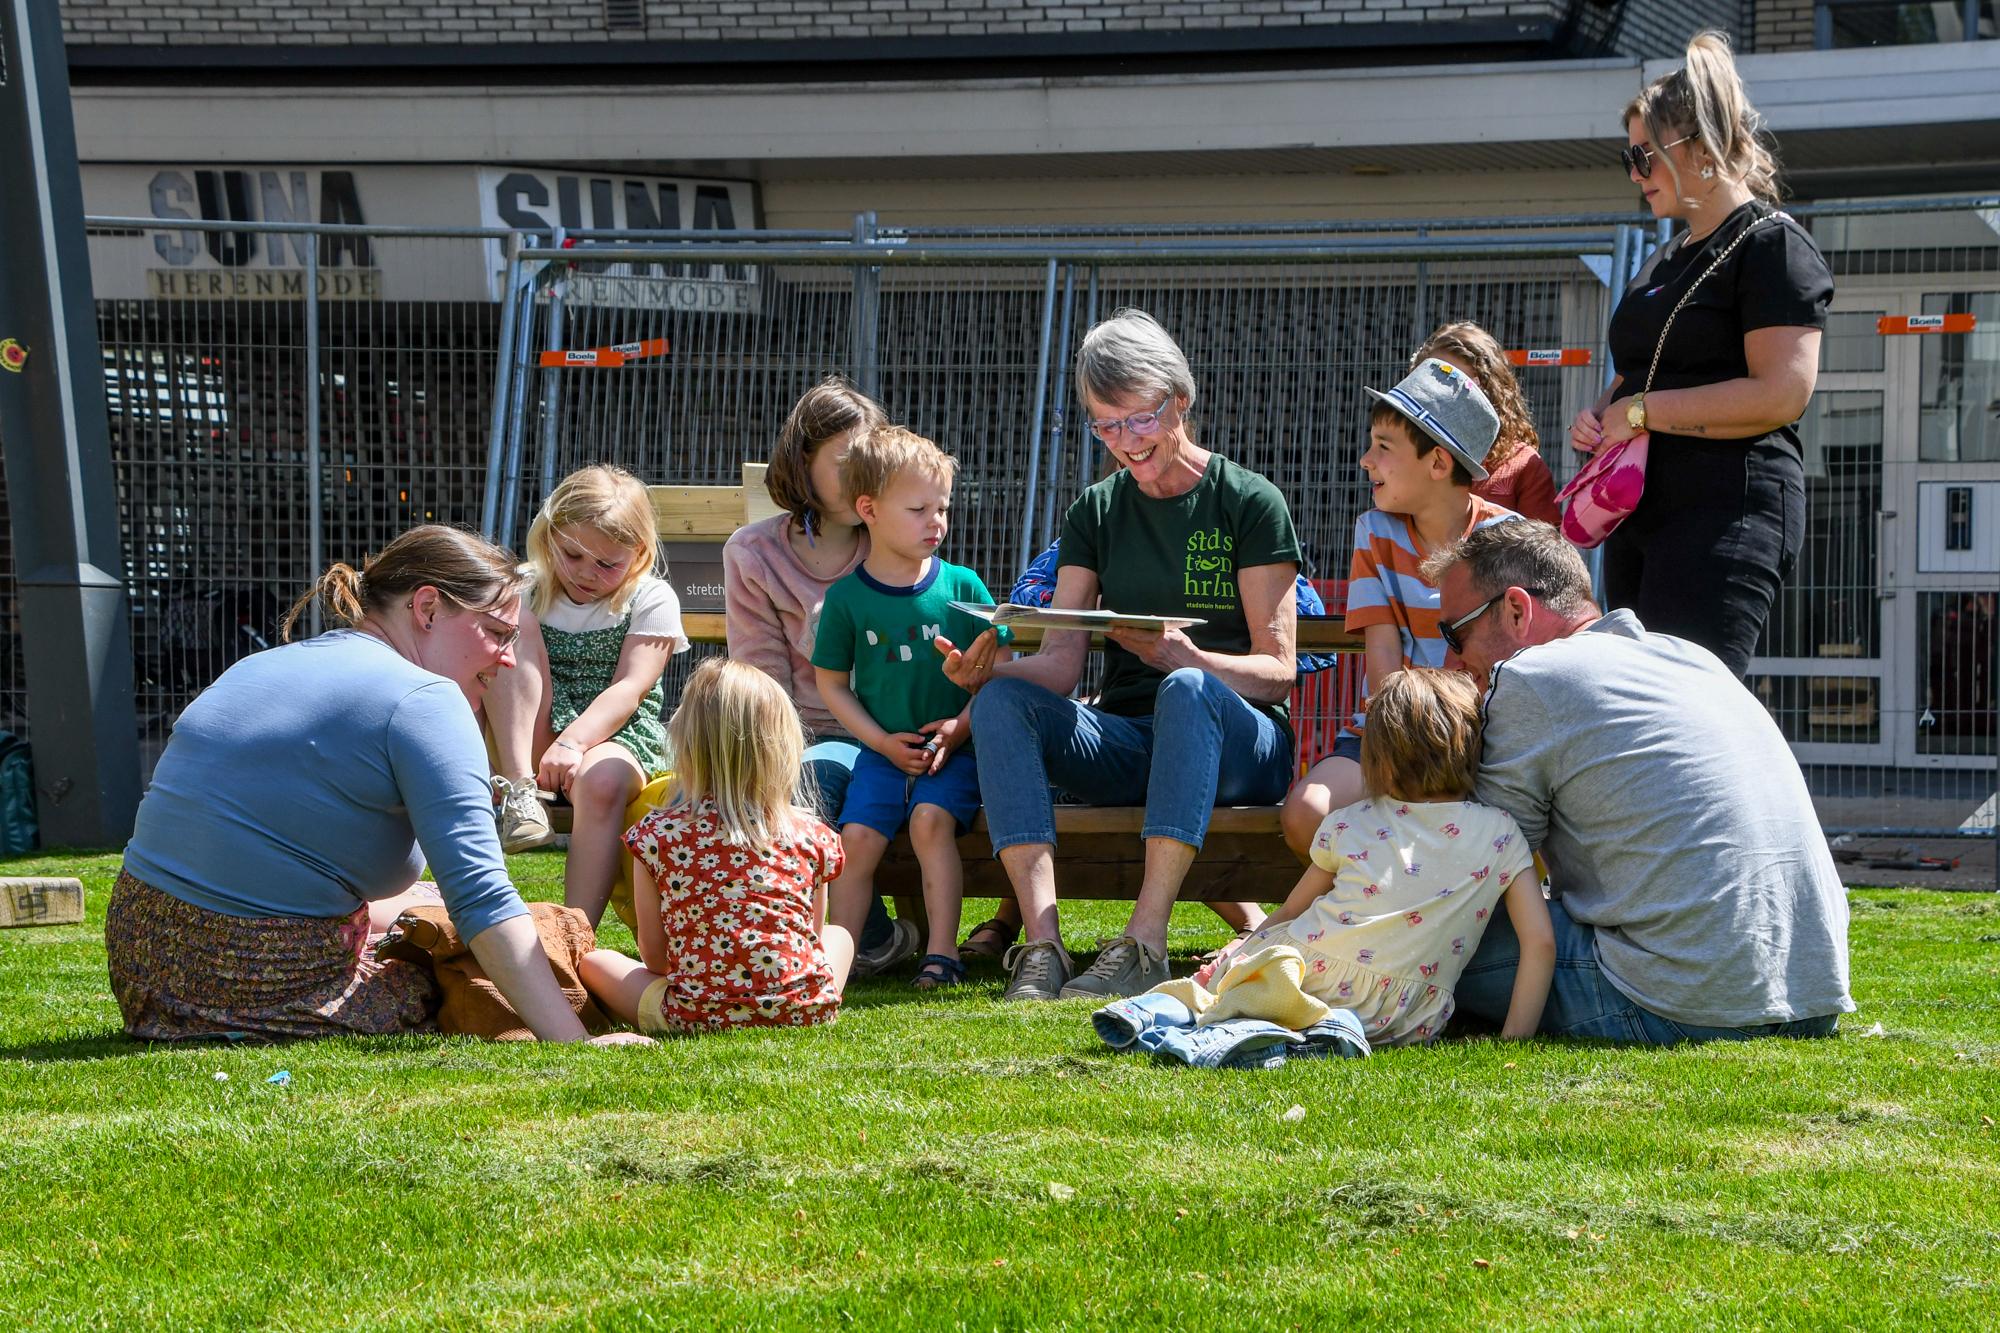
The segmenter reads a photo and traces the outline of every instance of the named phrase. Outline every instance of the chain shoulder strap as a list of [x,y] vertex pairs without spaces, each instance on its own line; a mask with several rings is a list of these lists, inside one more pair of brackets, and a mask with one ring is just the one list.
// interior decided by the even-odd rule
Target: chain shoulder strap
[[1675,318],[1702,283],[1719,269],[1737,247],[1762,225],[1770,221],[1789,220],[1789,214],[1775,210],[1769,214],[1752,222],[1729,244],[1688,288],[1670,313],[1662,328],[1642,394],[1650,392],[1667,335]]

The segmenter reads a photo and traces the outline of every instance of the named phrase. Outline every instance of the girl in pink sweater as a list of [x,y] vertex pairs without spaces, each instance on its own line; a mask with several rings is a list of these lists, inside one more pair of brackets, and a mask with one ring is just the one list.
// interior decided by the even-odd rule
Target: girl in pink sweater
[[[887,421],[883,408],[844,378],[833,375],[806,391],[780,430],[765,479],[770,496],[786,512],[738,529],[724,546],[726,630],[730,657],[764,671],[790,696],[813,741],[804,754],[804,792],[825,820],[838,815],[859,749],[826,707],[810,663],[826,589],[861,565],[868,552],[868,533],[842,494],[838,465],[855,436]],[[913,957],[920,943],[914,922],[891,920],[877,898],[861,931],[854,966],[855,975],[868,975]]]

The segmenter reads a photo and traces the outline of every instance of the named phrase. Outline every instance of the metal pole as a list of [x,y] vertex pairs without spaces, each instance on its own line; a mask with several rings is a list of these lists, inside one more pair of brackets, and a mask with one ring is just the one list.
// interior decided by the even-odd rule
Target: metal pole
[[[1420,260],[1416,266],[1413,298],[1412,339],[1413,348],[1422,346],[1429,332],[1426,314],[1428,290],[1428,264]],[[1429,228],[1418,227],[1415,234],[1419,240],[1428,239]]]
[[0,0],[0,361],[0,454],[4,459],[40,834],[48,846],[117,846],[130,836],[140,794],[132,641],[105,391],[60,10],[51,0]]
[[[561,371],[553,366],[542,370],[541,383],[542,397],[540,490],[537,499],[545,499],[555,486],[556,455],[561,395]],[[551,284],[545,349],[555,353],[564,350],[566,338],[564,305],[568,283],[568,269],[551,270],[554,278]],[[562,249],[565,235],[563,229],[557,227],[554,238],[555,249]]]
[[1056,350],[1055,377],[1049,446],[1048,485],[1045,490],[1038,545],[1044,548],[1053,540],[1054,507],[1061,470],[1066,418],[1068,350],[1071,338],[1075,291],[1075,266],[1065,266],[1062,323]]
[[1041,444],[1047,401],[1058,261],[1051,257],[1046,267],[1040,334],[1040,344],[1032,423],[1029,437],[1032,442],[1021,523],[1017,569],[1024,568],[1035,553],[1032,541],[1041,458]]
[[519,286],[521,234],[512,232],[503,244],[507,259],[504,282],[500,295],[500,324],[496,347],[496,360],[490,417],[486,475],[481,507],[481,532],[490,540],[497,540],[499,503],[506,442],[506,428],[512,381],[519,373],[514,351],[517,317],[516,295]]
[[[309,239],[304,273],[304,393],[309,524],[308,535],[308,565],[311,578],[317,578],[326,567],[324,519],[319,310],[317,287],[320,239],[316,236]],[[313,635],[322,633],[324,616],[320,598],[311,601],[309,625]]]
[[[1099,269],[1094,265],[1090,268],[1087,294],[1084,326],[1087,330],[1097,324],[1099,304]],[[1084,447],[1078,451],[1077,486],[1079,493],[1091,484],[1091,465],[1095,450],[1086,431]]]
[[[880,398],[879,337],[879,287],[881,270],[879,266],[858,265],[853,268],[853,319],[852,338],[856,385],[871,398]],[[876,238],[877,216],[872,210],[855,214],[853,240],[856,245],[872,244]]]
[[545,263],[530,281],[523,283],[512,299],[518,303],[515,342],[509,353],[513,361],[510,383],[505,450],[496,543],[504,547],[513,548],[523,458],[526,421],[527,367],[527,350],[532,338],[534,300]]

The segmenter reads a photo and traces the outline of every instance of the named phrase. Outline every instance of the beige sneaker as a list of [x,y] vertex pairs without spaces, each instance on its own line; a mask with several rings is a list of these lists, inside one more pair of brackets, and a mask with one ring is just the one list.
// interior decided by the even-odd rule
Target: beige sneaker
[[1062,999],[1090,998],[1102,1001],[1140,994],[1169,979],[1171,974],[1163,955],[1126,934],[1106,946],[1089,968],[1062,987],[1060,995]]
[[1057,940],[1040,940],[1014,945],[1006,951],[1002,966],[1011,974],[1002,996],[1003,1001],[1054,1001],[1075,970],[1073,961]]
[[497,816],[503,852],[513,853],[547,845],[556,840],[544,808],[538,798],[535,780],[531,775],[512,782],[495,775],[492,784],[501,801]]

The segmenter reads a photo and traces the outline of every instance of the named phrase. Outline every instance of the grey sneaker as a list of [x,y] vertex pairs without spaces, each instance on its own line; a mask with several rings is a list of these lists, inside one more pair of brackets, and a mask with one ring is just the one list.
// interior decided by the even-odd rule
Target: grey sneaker
[[1052,1001],[1058,999],[1061,991],[1074,972],[1073,961],[1057,940],[1038,940],[1015,945],[1006,950],[1002,964],[1010,976],[1002,996],[1003,1001]]
[[503,852],[513,853],[547,845],[556,839],[547,815],[538,797],[535,779],[530,776],[512,782],[496,775],[491,782],[501,801],[497,816]]
[[891,932],[888,938],[872,950],[857,950],[851,972],[855,976],[874,976],[916,956],[922,944],[921,934],[915,922],[898,917],[891,920]]
[[1061,999],[1088,998],[1102,1001],[1140,994],[1169,979],[1171,974],[1163,955],[1126,934],[1108,945],[1089,968],[1061,988]]

